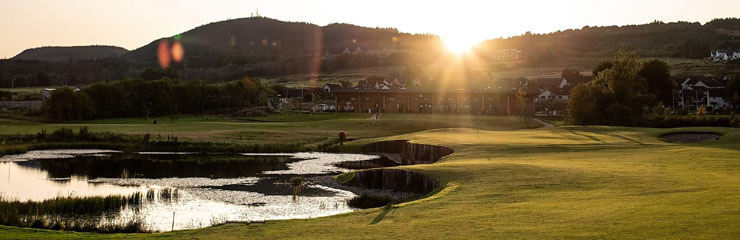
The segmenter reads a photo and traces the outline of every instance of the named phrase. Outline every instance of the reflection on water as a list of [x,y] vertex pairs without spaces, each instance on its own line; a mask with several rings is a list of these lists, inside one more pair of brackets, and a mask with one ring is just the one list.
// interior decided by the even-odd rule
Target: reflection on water
[[[0,193],[5,198],[36,201],[60,196],[101,196],[115,194],[130,194],[136,192],[159,191],[164,188],[177,188],[179,193],[179,199],[170,201],[152,201],[140,206],[138,212],[153,230],[162,231],[171,230],[174,219],[174,229],[183,229],[203,227],[227,221],[247,221],[318,217],[352,211],[346,204],[346,200],[355,196],[350,192],[309,183],[298,197],[293,196],[291,187],[281,183],[294,176],[316,176],[348,171],[333,165],[341,162],[364,161],[377,157],[368,155],[315,153],[275,154],[213,155],[200,155],[171,153],[163,154],[150,153],[126,154],[113,151],[50,150],[46,151],[35,151],[20,155],[0,157]],[[131,209],[124,209],[117,217],[123,220],[132,217],[135,212]]]

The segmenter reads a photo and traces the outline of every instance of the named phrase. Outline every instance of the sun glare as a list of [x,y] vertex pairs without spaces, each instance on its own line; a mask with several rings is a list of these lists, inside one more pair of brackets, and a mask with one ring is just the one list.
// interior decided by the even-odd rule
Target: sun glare
[[450,37],[447,37],[443,38],[443,41],[448,50],[452,52],[457,54],[461,54],[469,52],[474,45],[478,43],[475,39],[463,37],[453,36]]

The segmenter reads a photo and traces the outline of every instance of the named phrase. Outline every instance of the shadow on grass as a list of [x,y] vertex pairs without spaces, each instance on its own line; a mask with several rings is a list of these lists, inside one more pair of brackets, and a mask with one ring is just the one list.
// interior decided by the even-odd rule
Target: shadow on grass
[[377,216],[374,219],[370,224],[371,225],[377,224],[378,223],[383,220],[386,215],[392,210],[393,210],[393,207],[390,205],[386,205],[388,206],[385,206],[383,211]]

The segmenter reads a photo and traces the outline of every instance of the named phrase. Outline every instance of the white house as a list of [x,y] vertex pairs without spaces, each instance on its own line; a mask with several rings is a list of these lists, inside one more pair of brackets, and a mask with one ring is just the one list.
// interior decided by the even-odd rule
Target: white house
[[724,98],[724,85],[721,81],[711,78],[691,77],[679,81],[678,89],[674,92],[674,102],[673,104],[675,109],[696,109],[702,106],[706,107],[707,111],[716,111],[728,107],[729,103]]
[[724,49],[720,50],[716,50],[711,52],[710,55],[710,59],[715,62],[720,62],[729,61],[733,60],[740,59],[740,50],[736,49]]

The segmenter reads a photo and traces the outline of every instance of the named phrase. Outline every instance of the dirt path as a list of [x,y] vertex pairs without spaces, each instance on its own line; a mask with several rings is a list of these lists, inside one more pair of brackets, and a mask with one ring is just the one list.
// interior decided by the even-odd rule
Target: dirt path
[[369,116],[368,120],[374,120],[378,119],[382,116],[382,112],[381,114],[373,114],[370,118]]
[[534,120],[537,122],[538,122],[544,125],[543,127],[537,128],[540,129],[547,129],[554,128],[554,125],[550,123],[536,118],[531,118]]

